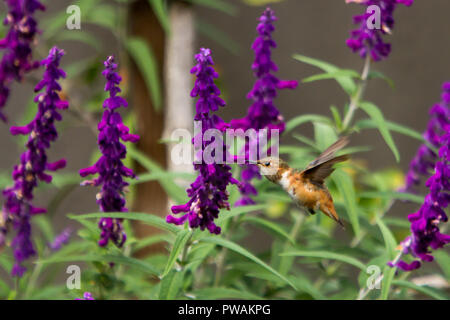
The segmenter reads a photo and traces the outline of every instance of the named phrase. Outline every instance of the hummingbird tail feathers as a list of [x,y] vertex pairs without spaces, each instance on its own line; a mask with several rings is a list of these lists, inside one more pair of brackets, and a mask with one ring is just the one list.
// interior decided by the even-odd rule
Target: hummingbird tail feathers
[[324,213],[329,217],[335,221],[339,224],[345,229],[345,227],[342,221],[339,217],[335,209],[333,204],[325,206],[322,205],[320,209]]

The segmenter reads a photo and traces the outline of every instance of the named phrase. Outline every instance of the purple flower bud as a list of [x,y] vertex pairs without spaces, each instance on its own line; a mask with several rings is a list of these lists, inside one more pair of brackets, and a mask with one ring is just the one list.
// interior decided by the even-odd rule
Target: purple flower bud
[[77,298],[74,300],[95,300],[90,292],[86,292],[83,294],[83,298]]
[[[428,173],[427,170],[418,171],[421,169],[429,169],[430,164],[434,169],[434,172],[426,182],[429,192],[424,202],[418,211],[409,215],[408,218],[411,224],[411,236],[407,237],[402,243],[403,253],[409,254],[423,261],[431,261],[434,259],[430,249],[436,250],[441,248],[450,242],[450,235],[442,234],[439,228],[440,223],[449,221],[445,211],[450,201],[450,155],[449,151],[450,141],[450,118],[449,101],[443,99],[442,103],[433,107],[430,113],[432,117],[426,135],[426,139],[434,146],[440,148],[437,155],[433,153],[433,162],[425,164],[422,153],[429,155],[422,146],[416,157],[413,161],[414,165],[408,176],[422,174]],[[401,260],[395,265],[406,271],[414,270],[420,267],[420,261],[416,260],[409,264]],[[443,87],[444,95],[450,91],[450,83],[446,82]]]
[[61,249],[63,245],[67,244],[69,241],[72,231],[70,228],[67,228],[64,230],[58,235],[55,238],[49,245],[49,246],[53,251],[57,251]]
[[[182,205],[172,206],[172,214],[186,213],[178,218],[171,215],[167,216],[166,221],[173,224],[180,225],[188,221],[191,228],[208,229],[210,233],[218,234],[221,232],[221,228],[215,225],[214,221],[218,216],[221,209],[229,209],[228,196],[226,189],[229,184],[236,184],[239,182],[232,177],[231,167],[224,164],[207,164],[203,162],[200,164],[194,164],[194,169],[200,173],[197,178],[186,191],[190,199],[186,204]],[[219,97],[220,92],[213,80],[219,76],[212,66],[214,64],[212,59],[210,50],[202,48],[199,54],[195,55],[197,63],[190,71],[196,75],[196,79],[194,87],[191,92],[191,97],[198,97],[196,105],[196,113],[194,119],[202,122],[202,135],[206,130],[214,128],[220,130],[228,126],[216,115],[212,115],[212,112],[216,111],[226,103]],[[219,143],[216,141],[210,142],[202,141],[202,150],[212,143]]]
[[357,52],[361,57],[365,58],[368,53],[374,61],[378,61],[384,58],[387,58],[391,51],[391,44],[384,42],[383,36],[389,35],[394,27],[394,21],[393,14],[396,8],[399,3],[409,7],[413,4],[413,0],[347,0],[346,3],[353,2],[358,3],[367,8],[374,5],[380,9],[380,27],[369,28],[367,23],[371,24],[369,19],[373,19],[375,13],[369,10],[369,12],[365,11],[363,15],[357,15],[353,17],[354,24],[360,25],[359,29],[352,30],[350,38],[346,40],[347,45],[353,52]]
[[[126,147],[121,141],[137,142],[139,135],[129,134],[129,128],[123,124],[121,116],[115,109],[127,106],[127,102],[121,97],[116,95],[122,91],[119,87],[121,78],[116,71],[117,65],[114,61],[114,57],[110,55],[104,63],[106,69],[101,73],[106,79],[105,91],[109,92],[109,96],[103,103],[104,110],[102,119],[98,125],[99,134],[98,137],[98,145],[102,155],[94,165],[80,170],[79,173],[82,178],[88,175],[98,174],[98,177],[92,180],[86,181],[81,185],[101,186],[101,190],[97,195],[97,202],[102,212],[127,212],[125,199],[124,195],[125,189],[129,184],[123,179],[126,177],[135,178],[133,171],[125,166],[122,161],[126,156]],[[123,219],[109,218],[101,218],[98,224],[101,231],[100,238],[98,244],[102,247],[106,246],[110,240],[117,246],[120,247],[126,242],[126,235],[123,229],[122,224]]]
[[9,11],[3,23],[10,27],[4,39],[0,39],[0,50],[5,50],[0,63],[0,118],[6,122],[6,118],[2,111],[7,102],[10,90],[11,81],[21,81],[25,73],[38,67],[40,64],[32,59],[32,45],[35,39],[35,35],[40,31],[37,28],[37,23],[33,15],[38,10],[45,10],[45,7],[37,0],[7,0],[5,1]]
[[12,275],[21,277],[26,270],[21,263],[35,254],[31,238],[31,230],[30,219],[32,215],[47,212],[44,208],[32,207],[33,191],[39,180],[47,183],[51,182],[52,177],[44,172],[48,170],[53,171],[64,167],[66,163],[65,159],[52,163],[48,162],[46,150],[57,137],[55,122],[61,120],[61,116],[58,111],[58,106],[62,103],[57,92],[61,89],[57,81],[66,75],[59,67],[60,60],[65,52],[55,47],[50,50],[48,57],[41,62],[45,67],[43,78],[37,87],[39,90],[46,89],[41,93],[37,95],[43,99],[38,99],[38,110],[34,120],[25,126],[26,130],[21,131],[13,127],[11,131],[13,134],[18,131],[22,134],[30,134],[26,146],[27,150],[20,156],[20,164],[14,167],[13,175],[14,186],[7,188],[3,191],[5,202],[3,209],[3,215],[0,226],[0,246],[4,240],[9,224],[16,231],[16,235],[11,244],[16,262],[12,271]]
[[[285,124],[279,111],[274,104],[274,100],[277,96],[277,89],[295,89],[298,84],[296,80],[280,80],[272,74],[278,70],[277,65],[272,61],[271,54],[272,48],[276,48],[276,43],[272,38],[272,34],[275,30],[273,22],[277,20],[272,9],[267,8],[259,19],[260,22],[257,27],[258,35],[252,46],[255,53],[255,58],[252,68],[257,79],[251,91],[248,93],[247,98],[253,100],[253,104],[249,107],[247,115],[244,118],[231,120],[231,126],[235,129],[243,129],[244,131],[248,129],[269,129],[268,136],[268,140],[270,137],[270,129],[278,129],[280,134],[285,130]],[[242,197],[235,204],[236,206],[252,204],[256,202],[249,196],[258,194],[250,182],[254,178],[261,178],[256,165],[244,165],[242,170],[241,183],[239,187]],[[246,145],[245,150],[246,159],[248,159],[248,153],[250,146]]]

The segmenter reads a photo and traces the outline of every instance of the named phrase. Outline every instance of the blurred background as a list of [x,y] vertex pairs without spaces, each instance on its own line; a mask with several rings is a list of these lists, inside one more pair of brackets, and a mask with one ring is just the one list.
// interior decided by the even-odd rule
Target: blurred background
[[[161,94],[161,112],[154,112],[154,99],[148,95],[139,65],[127,59],[118,37],[126,38],[129,34],[142,36],[152,47],[161,83],[161,91],[167,90],[163,77],[168,37],[147,0],[127,1],[91,1],[104,6],[83,11],[86,1],[53,0],[45,2],[48,11],[38,14],[42,40],[34,57],[41,59],[50,46],[55,44],[67,51],[61,65],[78,76],[82,70],[89,81],[83,85],[72,82],[65,85],[65,91],[69,85],[71,108],[95,110],[92,123],[96,123],[95,113],[101,113],[101,99],[95,99],[93,92],[102,93],[103,79],[99,76],[103,60],[110,54],[118,55],[123,71],[125,93],[135,116],[136,130],[143,137],[138,148],[166,167],[164,145],[157,142],[162,138],[163,126],[166,120],[164,110],[168,92]],[[330,114],[330,106],[335,105],[341,110],[349,100],[333,79],[303,84],[301,80],[321,71],[292,59],[292,54],[297,53],[329,62],[343,68],[362,70],[363,60],[346,46],[345,41],[354,27],[351,16],[362,13],[363,7],[356,4],[346,4],[344,0],[283,0],[270,3],[278,18],[274,39],[278,45],[272,56],[279,68],[277,75],[280,79],[299,80],[298,89],[281,91],[275,103],[286,120],[305,113]],[[440,100],[442,82],[450,80],[450,42],[448,36],[450,29],[450,0],[434,0],[430,1],[416,1],[412,7],[399,6],[395,13],[395,27],[387,42],[392,43],[392,53],[388,59],[374,64],[373,69],[383,73],[394,81],[395,88],[391,88],[382,80],[371,80],[367,88],[365,98],[379,105],[387,119],[424,132],[427,123],[429,108]],[[201,47],[210,47],[220,76],[218,83],[228,104],[219,113],[225,121],[244,116],[251,102],[245,98],[255,80],[251,68],[254,54],[250,47],[255,38],[257,21],[265,6],[250,5],[259,1],[227,0],[204,0],[185,3],[195,22],[193,47],[184,49],[197,51]],[[50,159],[68,158],[68,167],[64,170],[76,180],[78,170],[91,164],[97,147],[95,134],[87,123],[75,111],[64,113],[64,120],[60,125],[59,137],[50,150]],[[14,84],[11,97],[5,110],[10,120],[9,124],[0,124],[0,169],[2,180],[8,180],[23,148],[23,142],[9,134],[10,125],[23,125],[33,112],[27,112],[33,86],[40,73],[36,72],[28,77],[26,86]],[[370,130],[354,136],[353,146],[369,143],[373,147],[372,151],[356,155],[365,161],[370,170],[393,167],[405,172],[419,145],[419,141],[393,133],[402,158],[398,164],[377,130]],[[63,228],[69,221],[63,216],[68,213],[97,212],[94,189],[75,185],[63,192],[56,211],[52,213],[54,222]],[[133,206],[136,211],[156,212],[164,216],[167,211],[163,200],[163,192],[156,181],[140,185]],[[66,8],[73,4],[81,4],[81,30],[65,31]],[[416,207],[402,204],[391,209],[393,215],[405,215]],[[45,203],[54,196],[53,191],[40,193],[36,201]],[[311,137],[313,133],[312,125],[304,125],[297,129],[304,135]],[[113,14],[124,11],[128,20],[122,21]],[[282,139],[281,144],[299,143],[287,136]],[[189,107],[189,91],[185,90],[188,103],[177,107],[181,109]],[[194,62],[193,56],[184,71],[187,75]],[[6,10],[3,2],[0,6],[2,18]],[[255,245],[264,239],[254,238],[251,242]],[[118,21],[111,21],[108,17],[116,17]],[[186,29],[186,36],[191,36]]]

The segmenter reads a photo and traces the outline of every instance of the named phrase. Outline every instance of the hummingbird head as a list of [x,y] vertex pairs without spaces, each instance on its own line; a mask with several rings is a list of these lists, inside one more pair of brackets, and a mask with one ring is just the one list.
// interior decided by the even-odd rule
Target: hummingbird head
[[282,173],[287,169],[289,169],[289,167],[286,162],[278,158],[274,157],[267,157],[256,161],[256,162],[261,174],[262,175],[266,176],[267,179],[273,182],[277,182],[281,177]]

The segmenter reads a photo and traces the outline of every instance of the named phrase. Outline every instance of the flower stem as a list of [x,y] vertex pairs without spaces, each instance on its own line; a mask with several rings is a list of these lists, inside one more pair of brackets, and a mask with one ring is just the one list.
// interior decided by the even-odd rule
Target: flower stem
[[367,83],[368,76],[370,71],[370,66],[371,60],[370,55],[367,55],[365,61],[363,69],[361,76],[361,80],[357,86],[355,95],[351,99],[349,109],[344,119],[343,124],[343,130],[346,130],[350,124],[353,118],[355,112],[359,104],[364,93],[365,88]]

